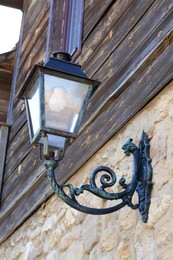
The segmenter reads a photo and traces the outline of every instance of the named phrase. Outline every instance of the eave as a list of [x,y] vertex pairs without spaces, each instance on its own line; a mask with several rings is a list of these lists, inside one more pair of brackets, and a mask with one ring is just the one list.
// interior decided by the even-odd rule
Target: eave
[[0,5],[3,5],[9,7],[18,9],[22,10],[23,8],[23,0],[0,0]]

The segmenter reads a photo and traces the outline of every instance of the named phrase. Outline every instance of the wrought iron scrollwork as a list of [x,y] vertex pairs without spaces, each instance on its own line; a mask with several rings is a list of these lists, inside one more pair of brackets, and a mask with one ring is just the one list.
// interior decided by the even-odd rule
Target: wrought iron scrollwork
[[[74,188],[72,184],[66,184],[60,185],[56,180],[54,173],[55,168],[59,165],[59,161],[54,159],[53,157],[46,160],[44,164],[47,170],[47,176],[48,180],[52,187],[55,193],[66,203],[70,206],[82,212],[89,214],[98,215],[103,214],[107,214],[111,213],[120,209],[126,205],[133,209],[138,209],[142,217],[142,221],[146,223],[148,219],[148,213],[150,204],[150,200],[152,187],[152,170],[150,154],[150,147],[149,140],[147,135],[144,131],[142,134],[141,140],[138,147],[134,144],[132,139],[130,139],[124,144],[122,148],[128,157],[131,153],[133,156],[133,166],[132,179],[131,183],[127,184],[125,178],[121,178],[119,181],[119,185],[123,188],[121,192],[113,193],[106,191],[106,189],[113,186],[116,182],[116,175],[113,170],[108,167],[104,166],[99,166],[92,172],[90,176],[90,180],[89,184],[85,184],[78,188]],[[82,205],[78,202],[76,197],[83,193],[85,190],[103,199],[110,200],[121,200],[120,204],[107,208],[92,208]],[[100,180],[101,185],[99,188],[96,182],[96,178],[99,172],[105,172],[101,175]],[[132,199],[135,192],[136,191],[138,195],[138,203],[133,205]],[[68,188],[69,192],[69,196],[66,191],[65,193],[65,188]]]

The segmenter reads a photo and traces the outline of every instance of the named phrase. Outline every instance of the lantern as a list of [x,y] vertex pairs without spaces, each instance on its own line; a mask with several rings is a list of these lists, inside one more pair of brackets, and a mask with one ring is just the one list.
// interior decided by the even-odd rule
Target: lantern
[[48,138],[48,146],[57,149],[63,149],[68,139],[77,137],[80,126],[90,98],[92,94],[98,86],[99,82],[94,80],[88,79],[84,72],[82,70],[80,65],[70,62],[71,58],[69,54],[61,52],[53,53],[48,62],[43,66],[39,65],[35,65],[24,85],[21,95],[25,99],[28,123],[29,123],[29,130],[31,143],[36,143],[43,144],[43,136],[46,134]]

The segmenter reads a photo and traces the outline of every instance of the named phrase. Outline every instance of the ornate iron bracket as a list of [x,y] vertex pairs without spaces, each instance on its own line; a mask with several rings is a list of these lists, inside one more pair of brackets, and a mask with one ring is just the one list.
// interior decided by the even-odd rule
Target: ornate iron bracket
[[[116,183],[116,176],[114,172],[109,168],[105,166],[100,166],[95,169],[91,174],[90,179],[90,183],[82,186],[78,188],[74,188],[72,184],[67,184],[61,185],[57,183],[54,173],[54,169],[58,166],[59,160],[55,160],[54,158],[50,158],[46,160],[44,164],[47,170],[47,176],[48,180],[54,191],[65,203],[79,211],[89,214],[98,215],[103,214],[107,214],[111,213],[120,209],[126,205],[133,209],[139,209],[143,222],[146,223],[148,219],[148,214],[149,210],[151,193],[153,184],[152,183],[152,170],[150,154],[150,147],[149,140],[147,135],[144,131],[143,133],[138,147],[134,144],[132,139],[130,139],[124,144],[122,148],[128,157],[131,153],[133,156],[133,165],[132,180],[130,184],[126,184],[126,178],[120,178],[119,183],[123,188],[121,192],[113,193],[106,192],[106,188],[111,187]],[[110,200],[122,200],[119,204],[109,208],[92,208],[81,205],[75,198],[85,191],[87,191],[103,199]],[[96,177],[99,172],[105,172],[100,178],[101,187],[98,187],[96,183]],[[138,195],[138,203],[133,205],[132,199],[135,192],[136,191]],[[70,195],[67,195],[63,188],[68,188]]]

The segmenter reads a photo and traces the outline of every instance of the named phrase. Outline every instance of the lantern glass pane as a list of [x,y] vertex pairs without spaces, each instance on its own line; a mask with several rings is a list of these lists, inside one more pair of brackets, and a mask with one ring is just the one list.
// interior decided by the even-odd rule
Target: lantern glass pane
[[[48,145],[51,147],[58,148],[63,150],[65,145],[66,139],[66,138],[60,136],[56,136],[51,134],[47,134],[48,138]],[[40,144],[43,144],[44,143],[44,139],[42,136],[41,139],[39,141]]]
[[82,83],[60,78],[50,75],[44,74],[45,100],[45,125],[46,127],[64,131],[71,133],[75,133],[76,126],[80,117],[80,114],[90,86]]
[[32,89],[29,94],[28,99],[29,112],[31,120],[33,135],[35,135],[40,128],[40,103],[39,86],[39,80],[37,79]]

